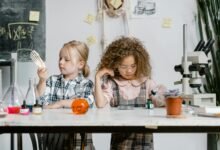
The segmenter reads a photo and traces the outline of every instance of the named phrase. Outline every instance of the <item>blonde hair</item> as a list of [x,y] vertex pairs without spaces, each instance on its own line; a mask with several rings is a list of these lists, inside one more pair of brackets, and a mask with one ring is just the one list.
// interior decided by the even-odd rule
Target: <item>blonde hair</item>
[[[89,66],[88,66],[87,62],[89,54],[89,50],[88,46],[84,43],[79,41],[73,40],[69,42],[64,44],[62,49],[66,49],[67,50],[71,58],[71,61],[74,61],[74,57],[71,55],[70,54],[77,54],[80,60],[84,61],[84,65],[82,69],[82,72],[85,77],[88,77],[90,72]],[[73,52],[75,53],[71,53],[71,51]]]
[[151,76],[151,71],[152,69],[150,63],[150,57],[144,46],[137,38],[131,37],[125,37],[123,36],[118,39],[114,41],[109,45],[107,47],[105,52],[102,57],[100,62],[97,68],[97,70],[104,68],[114,69],[113,70],[116,78],[120,76],[118,69],[118,67],[123,59],[128,56],[134,56],[136,65],[137,65],[136,76],[138,78],[145,76],[150,78]]

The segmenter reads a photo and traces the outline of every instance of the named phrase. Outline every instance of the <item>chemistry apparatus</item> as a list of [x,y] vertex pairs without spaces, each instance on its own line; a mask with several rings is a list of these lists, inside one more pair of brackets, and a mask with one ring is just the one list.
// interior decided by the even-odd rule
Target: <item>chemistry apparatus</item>
[[17,55],[18,54],[14,53],[12,55],[12,62],[11,77],[11,84],[5,93],[3,97],[2,105],[3,105],[5,111],[10,114],[18,114],[20,112],[20,108],[21,102],[23,99],[24,98],[22,93],[18,85],[17,84],[16,71],[17,73]]
[[[202,40],[200,41],[196,47],[193,52],[187,52],[187,43],[186,39],[187,35],[186,36],[187,30],[187,26],[185,23],[183,26],[183,51],[182,64],[174,66],[174,71],[179,72],[183,75],[181,81],[178,81],[173,84],[182,84],[182,96],[186,103],[189,104],[189,101],[191,105],[206,106],[216,106],[216,94],[212,93],[202,93],[201,87],[202,87],[204,77],[206,74],[206,70],[210,68],[208,68],[209,61],[208,56],[207,56],[210,51],[210,49],[214,43],[213,39],[207,40],[209,41],[205,44],[206,43]],[[196,90],[193,89],[197,89],[197,93]]]

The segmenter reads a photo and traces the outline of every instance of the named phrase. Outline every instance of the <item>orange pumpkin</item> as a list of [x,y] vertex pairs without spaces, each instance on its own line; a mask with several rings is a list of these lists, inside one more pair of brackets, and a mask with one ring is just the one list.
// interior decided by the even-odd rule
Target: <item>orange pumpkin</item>
[[89,107],[89,105],[86,99],[82,98],[77,98],[72,102],[71,109],[72,107],[72,112],[76,114],[83,114],[87,112]]

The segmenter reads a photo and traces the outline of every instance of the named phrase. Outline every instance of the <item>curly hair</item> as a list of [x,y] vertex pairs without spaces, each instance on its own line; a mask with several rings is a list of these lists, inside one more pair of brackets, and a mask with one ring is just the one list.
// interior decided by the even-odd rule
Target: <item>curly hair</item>
[[141,41],[140,42],[137,38],[131,37],[125,37],[123,36],[118,39],[114,41],[109,45],[107,47],[105,52],[102,57],[100,62],[97,68],[97,70],[104,68],[114,69],[113,70],[116,78],[120,76],[119,72],[118,71],[118,67],[124,58],[128,56],[134,56],[135,62],[137,66],[136,77],[139,78],[143,76],[151,77],[151,72],[150,57],[144,46]]

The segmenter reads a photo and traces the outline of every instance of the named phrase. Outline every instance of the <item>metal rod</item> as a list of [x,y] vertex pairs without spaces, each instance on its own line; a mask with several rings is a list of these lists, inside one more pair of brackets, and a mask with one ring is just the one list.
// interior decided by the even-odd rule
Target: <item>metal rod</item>
[[186,55],[187,51],[186,53],[187,47],[187,38],[186,40],[187,34],[187,24],[183,24],[183,61],[186,62],[187,60],[187,53]]

